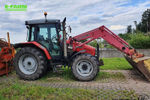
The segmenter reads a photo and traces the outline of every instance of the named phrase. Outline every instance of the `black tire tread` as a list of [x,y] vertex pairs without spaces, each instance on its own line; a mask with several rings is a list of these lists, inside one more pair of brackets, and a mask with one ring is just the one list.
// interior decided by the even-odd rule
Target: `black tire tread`
[[[80,81],[90,81],[94,79],[97,75],[99,71],[99,68],[97,60],[95,57],[89,54],[83,54],[76,56],[73,60],[72,68],[72,72],[75,78],[79,80]],[[94,69],[91,75],[87,77],[83,77],[78,74],[75,68],[75,67],[79,60],[82,60],[80,59],[85,59],[89,61],[93,64],[94,68]]]
[[[20,51],[19,50],[15,56],[14,60],[14,64],[16,72],[17,75],[21,78],[25,80],[35,80],[41,77],[45,72],[47,68],[47,62],[45,57],[41,51],[35,48],[31,47],[26,47],[22,48]],[[31,74],[32,75],[27,75],[21,72],[18,65],[19,58],[22,57],[20,56],[25,54],[28,53],[32,55],[37,59],[38,63],[38,67],[35,73]]]

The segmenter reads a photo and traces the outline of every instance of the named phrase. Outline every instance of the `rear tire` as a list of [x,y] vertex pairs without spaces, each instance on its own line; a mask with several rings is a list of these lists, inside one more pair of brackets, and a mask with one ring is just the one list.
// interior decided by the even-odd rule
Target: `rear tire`
[[75,78],[81,81],[90,81],[94,79],[97,75],[99,71],[99,67],[97,63],[97,61],[94,56],[92,56],[88,54],[84,54],[77,56],[73,61],[72,68],[73,76],[74,74]]
[[22,48],[20,51],[19,50],[15,56],[14,60],[14,64],[16,72],[17,75],[21,78],[27,80],[35,80],[39,78],[46,72],[47,66],[47,61],[45,57],[41,51],[35,48],[31,47],[24,47],[26,48]]

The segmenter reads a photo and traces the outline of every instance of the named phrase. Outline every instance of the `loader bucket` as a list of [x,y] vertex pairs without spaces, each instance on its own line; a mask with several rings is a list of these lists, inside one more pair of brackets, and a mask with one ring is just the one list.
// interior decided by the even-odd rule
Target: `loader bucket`
[[128,56],[124,55],[126,56],[124,56],[128,62],[132,65],[132,67],[138,71],[140,75],[144,76],[149,82],[150,80],[150,57],[144,57],[133,59]]

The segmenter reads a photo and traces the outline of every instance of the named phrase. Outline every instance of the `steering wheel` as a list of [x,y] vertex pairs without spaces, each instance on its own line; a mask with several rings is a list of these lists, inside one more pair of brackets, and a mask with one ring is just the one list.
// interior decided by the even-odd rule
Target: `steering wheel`
[[45,41],[51,46],[53,47],[53,42],[51,41],[52,40],[47,38]]
[[53,40],[49,39],[44,40],[49,44],[49,50],[52,51],[53,50],[57,52],[58,51],[60,50],[56,48],[55,49],[55,45],[57,45],[57,43],[56,42],[52,42],[52,41]]

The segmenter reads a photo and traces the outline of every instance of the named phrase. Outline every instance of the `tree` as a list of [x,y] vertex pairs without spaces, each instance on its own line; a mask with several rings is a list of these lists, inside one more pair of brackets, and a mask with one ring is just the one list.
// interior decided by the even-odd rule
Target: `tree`
[[142,15],[142,25],[143,23],[146,27],[146,30],[144,31],[149,32],[150,30],[150,9],[147,9]]
[[132,33],[132,27],[133,26],[129,25],[127,27],[127,33]]
[[141,22],[137,24],[136,30],[138,30],[145,33],[150,32],[150,9],[147,9],[144,13],[143,11]]
[[133,33],[136,33],[138,30],[137,26],[138,27],[137,21],[134,21],[135,29],[133,27]]
[[135,27],[137,30],[137,21],[134,21]]

